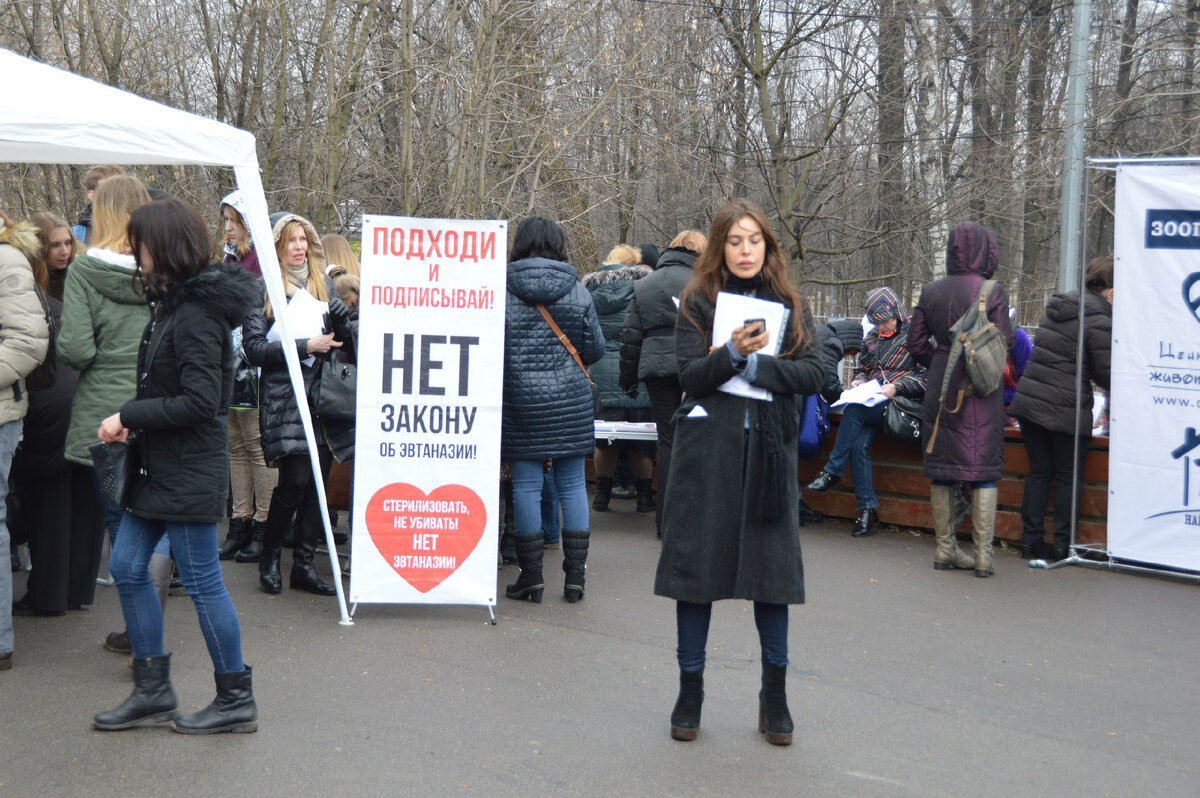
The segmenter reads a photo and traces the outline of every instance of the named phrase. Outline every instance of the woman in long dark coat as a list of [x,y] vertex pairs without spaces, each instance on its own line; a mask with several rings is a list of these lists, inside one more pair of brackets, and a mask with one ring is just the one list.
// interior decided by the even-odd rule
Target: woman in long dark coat
[[[930,369],[922,414],[925,449],[936,422],[938,430],[932,452],[925,452],[924,473],[932,479],[931,504],[937,542],[934,565],[935,569],[973,568],[978,578],[992,575],[991,553],[997,498],[995,483],[1003,474],[1003,433],[1005,414],[1001,389],[984,396],[966,396],[958,413],[951,413],[953,407],[939,408],[939,400],[951,346],[950,329],[977,300],[982,284],[993,276],[998,266],[998,249],[993,233],[982,225],[964,221],[951,232],[947,248],[947,276],[925,286],[913,314],[908,345],[913,358]],[[971,482],[974,558],[958,549],[951,521],[954,482]],[[986,311],[1011,350],[1014,335],[1008,316],[1008,298],[1004,286],[997,284],[987,300]],[[952,374],[951,387],[958,386],[966,376],[961,357]]]
[[[707,635],[713,601],[731,598],[752,600],[762,648],[762,690],[760,694],[760,729],[773,744],[790,745],[793,725],[786,702],[788,604],[804,603],[804,579],[798,530],[797,435],[794,395],[818,392],[824,376],[807,302],[788,282],[786,261],[761,209],[747,200],[735,200],[717,210],[704,252],[694,263],[694,278],[683,294],[674,336],[680,382],[686,397],[676,414],[673,460],[665,497],[662,551],[656,574],[655,593],[676,600],[680,694],[671,717],[672,738],[694,740],[699,729]],[[759,354],[772,335],[756,323],[736,328],[728,341],[711,341],[717,294],[725,290],[785,304],[791,312],[779,356]],[[718,390],[735,375],[771,392],[771,401],[756,400]]]

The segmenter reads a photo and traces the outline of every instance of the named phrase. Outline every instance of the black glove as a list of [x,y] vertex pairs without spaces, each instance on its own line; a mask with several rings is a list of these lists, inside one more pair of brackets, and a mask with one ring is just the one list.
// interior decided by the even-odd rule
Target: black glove
[[623,391],[630,399],[638,399],[638,383],[636,382],[631,385],[622,385],[621,387]]
[[342,326],[349,323],[350,317],[350,311],[338,295],[334,294],[329,300],[328,305],[329,321],[333,327]]

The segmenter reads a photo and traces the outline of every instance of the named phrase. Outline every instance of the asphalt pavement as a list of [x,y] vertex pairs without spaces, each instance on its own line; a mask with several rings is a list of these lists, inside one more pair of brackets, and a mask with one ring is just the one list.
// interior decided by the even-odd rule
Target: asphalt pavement
[[[287,590],[275,597],[258,591],[256,565],[225,563],[225,576],[239,614],[260,712],[260,730],[252,735],[183,736],[162,728],[103,733],[90,729],[91,714],[123,701],[132,686],[126,659],[102,649],[103,638],[122,624],[115,588],[100,587],[94,607],[58,618],[17,618],[15,667],[0,676],[0,796],[390,796],[736,796],[1109,796],[1200,797],[1200,586],[1179,580],[1079,567],[1035,571],[1012,552],[997,552],[994,578],[932,568],[934,539],[885,526],[867,539],[853,539],[846,521],[803,527],[808,604],[791,609],[789,702],[796,726],[792,747],[769,746],[757,732],[758,646],[749,602],[721,602],[713,613],[700,738],[688,744],[670,740],[668,717],[677,692],[673,603],[651,594],[658,547],[651,517],[634,514],[632,501],[613,500],[613,513],[594,514],[586,599],[574,605],[562,599],[561,551],[547,551],[544,604],[499,600],[494,627],[482,607],[360,605],[350,628],[339,625],[336,601]],[[211,665],[189,599],[171,597],[166,616],[173,679],[183,710],[208,704],[213,692]],[[499,570],[500,587],[516,578],[515,565]],[[23,595],[24,574],[15,574],[14,595]]]

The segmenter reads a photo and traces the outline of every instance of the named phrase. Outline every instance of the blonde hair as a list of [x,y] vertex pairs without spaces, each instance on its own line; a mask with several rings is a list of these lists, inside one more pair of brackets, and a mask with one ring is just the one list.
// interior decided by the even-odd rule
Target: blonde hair
[[360,263],[349,242],[342,236],[338,234],[327,234],[320,239],[324,252],[326,263],[331,265],[335,264],[343,268],[347,273],[357,276],[361,274]]
[[127,229],[130,215],[134,209],[150,202],[150,196],[141,181],[131,175],[119,174],[102,180],[97,186],[93,199],[93,218],[91,247],[125,253],[129,249],[128,233]]
[[[344,269],[334,274],[332,281],[335,290],[342,302],[352,309],[358,302],[357,298],[360,293],[360,278]],[[352,292],[355,296],[355,301],[352,303],[347,300],[347,295]]]
[[684,248],[698,254],[704,251],[707,244],[707,237],[702,232],[689,229],[681,232],[668,244],[669,248]]
[[610,251],[604,262],[605,265],[613,264],[634,265],[639,264],[641,260],[641,255],[640,251],[629,245],[623,244],[619,244]]
[[[297,225],[303,229],[308,243],[308,251],[306,257],[308,268],[305,289],[315,298],[321,301],[328,301],[329,297],[326,287],[326,279],[322,246],[319,239],[314,240],[314,233],[311,224],[299,216],[295,216],[283,224],[275,241],[275,248],[280,267],[281,278],[286,289],[289,279],[285,255],[286,244]],[[269,294],[264,302],[264,315],[268,318],[274,319]]]

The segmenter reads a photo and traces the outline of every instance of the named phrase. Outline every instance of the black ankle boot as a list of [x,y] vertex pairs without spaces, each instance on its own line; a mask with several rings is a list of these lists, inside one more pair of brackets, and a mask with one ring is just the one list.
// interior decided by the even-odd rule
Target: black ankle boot
[[786,702],[786,667],[762,663],[762,686],[760,694],[759,732],[765,734],[768,742],[775,745],[791,745],[793,732],[793,722]]
[[263,591],[270,594],[279,594],[282,590],[282,580],[280,570],[281,546],[265,544],[262,549],[261,557],[259,561],[259,574],[260,586]]
[[806,490],[811,490],[817,492],[823,492],[836,485],[840,482],[840,476],[832,474],[822,469],[812,481],[805,486]]
[[317,575],[314,564],[315,546],[313,542],[308,540],[300,540],[298,536],[293,549],[293,563],[290,575],[289,584],[290,588],[303,590],[317,595],[328,596],[336,596],[336,587],[324,581]]
[[680,671],[680,691],[671,716],[671,738],[682,741],[691,741],[696,739],[700,723],[703,698],[703,669],[693,672]]
[[232,559],[247,545],[251,538],[252,518],[233,518],[229,521],[226,539],[219,548],[219,560],[227,560]]
[[636,499],[637,499],[636,510],[639,513],[648,513],[656,511],[656,503],[652,485],[652,479],[635,479]]
[[249,538],[241,550],[237,552],[235,560],[240,563],[259,562],[263,552],[263,543],[267,523],[246,518],[246,532]]
[[177,699],[169,678],[169,666],[170,654],[133,660],[134,688],[132,694],[121,704],[112,710],[95,714],[93,721],[94,728],[100,730],[123,730],[147,723],[167,721],[175,717],[177,708]]
[[592,509],[598,512],[608,512],[611,498],[613,483],[613,479],[609,478],[597,477],[597,489],[593,500]]
[[544,540],[544,531],[539,531],[532,535],[516,537],[516,549],[520,572],[517,582],[506,587],[505,596],[511,599],[527,599],[535,603],[541,602],[544,589],[543,568]]
[[811,523],[819,523],[823,522],[825,517],[823,513],[813,509],[806,504],[801,497],[798,508],[800,525]]
[[589,544],[589,531],[571,531],[563,530],[561,534],[563,549],[563,560],[562,567],[565,573],[564,596],[569,603],[576,603],[584,597],[586,566]]
[[251,668],[247,665],[244,670],[214,674],[216,686],[216,697],[205,709],[176,718],[172,727],[174,731],[186,734],[210,734],[226,732],[239,733],[249,733],[257,730],[257,709],[252,690]]
[[859,537],[870,535],[874,525],[878,522],[878,517],[875,510],[869,508],[860,510],[857,519],[856,524],[852,532],[852,536]]

